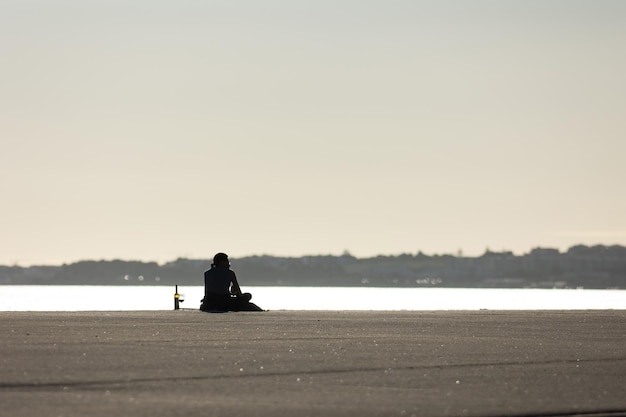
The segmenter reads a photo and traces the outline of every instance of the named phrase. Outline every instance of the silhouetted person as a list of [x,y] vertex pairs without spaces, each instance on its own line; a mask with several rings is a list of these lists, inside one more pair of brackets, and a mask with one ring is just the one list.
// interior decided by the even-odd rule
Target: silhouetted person
[[228,257],[225,253],[217,253],[214,257],[211,269],[205,271],[204,276],[205,291],[200,310],[209,312],[228,311],[262,311],[259,307],[250,302],[252,295],[249,293],[242,293],[235,274],[230,268],[230,263]]

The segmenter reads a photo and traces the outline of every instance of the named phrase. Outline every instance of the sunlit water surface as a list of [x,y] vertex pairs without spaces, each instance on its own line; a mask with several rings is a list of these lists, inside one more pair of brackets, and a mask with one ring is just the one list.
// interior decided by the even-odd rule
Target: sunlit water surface
[[[421,288],[273,287],[244,287],[244,291],[252,293],[254,302],[264,309],[271,310],[476,310],[482,309],[505,310],[547,310],[626,309],[626,290],[495,289]],[[160,286],[11,286],[0,286],[0,311],[121,311],[144,310],[170,310],[174,308],[174,287]],[[179,287],[179,292],[185,301],[180,306],[185,309],[198,309],[203,295],[203,287],[199,286]]]

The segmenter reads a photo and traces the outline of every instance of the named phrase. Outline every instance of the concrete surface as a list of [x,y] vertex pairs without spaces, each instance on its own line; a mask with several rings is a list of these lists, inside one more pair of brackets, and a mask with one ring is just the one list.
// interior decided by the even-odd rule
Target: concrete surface
[[186,310],[150,312],[0,312],[0,415],[5,416],[445,416],[626,416],[626,311],[325,312],[293,311],[212,314]]

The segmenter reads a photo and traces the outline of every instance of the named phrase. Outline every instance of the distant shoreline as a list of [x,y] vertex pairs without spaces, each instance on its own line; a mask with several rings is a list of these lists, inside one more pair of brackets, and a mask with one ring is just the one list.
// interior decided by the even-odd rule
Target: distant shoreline
[[[478,257],[467,257],[448,255],[403,254],[395,256],[380,256],[369,258],[357,258],[347,253],[339,256],[308,256],[296,258],[267,256],[253,256],[233,259],[233,268],[246,285],[261,286],[387,287],[496,288],[549,288],[626,289],[626,246],[591,246],[575,245],[565,252],[548,248],[537,248],[524,255],[515,255],[511,252],[488,252]],[[179,259],[166,263],[115,260],[109,261],[83,261],[57,266],[0,266],[0,285],[202,285],[204,271],[210,267],[211,261],[207,259]]]

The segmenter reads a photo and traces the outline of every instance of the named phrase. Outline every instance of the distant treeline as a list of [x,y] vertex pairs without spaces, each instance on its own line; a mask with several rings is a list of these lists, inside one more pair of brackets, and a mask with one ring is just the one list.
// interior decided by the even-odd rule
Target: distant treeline
[[[403,254],[395,256],[380,256],[368,258],[356,258],[348,253],[338,256],[307,256],[294,258],[269,256],[254,256],[231,259],[232,269],[236,271],[242,286],[312,286],[445,287],[568,288],[626,289],[626,248],[621,246],[589,246],[577,245],[563,253],[555,249],[537,248],[526,254],[517,256],[510,252],[487,252],[479,257],[467,257],[448,255]],[[154,262],[126,261],[84,261],[58,266],[0,266],[0,284],[25,285],[43,284],[72,285],[203,285],[203,273],[212,264],[209,259],[180,259],[160,265]]]

